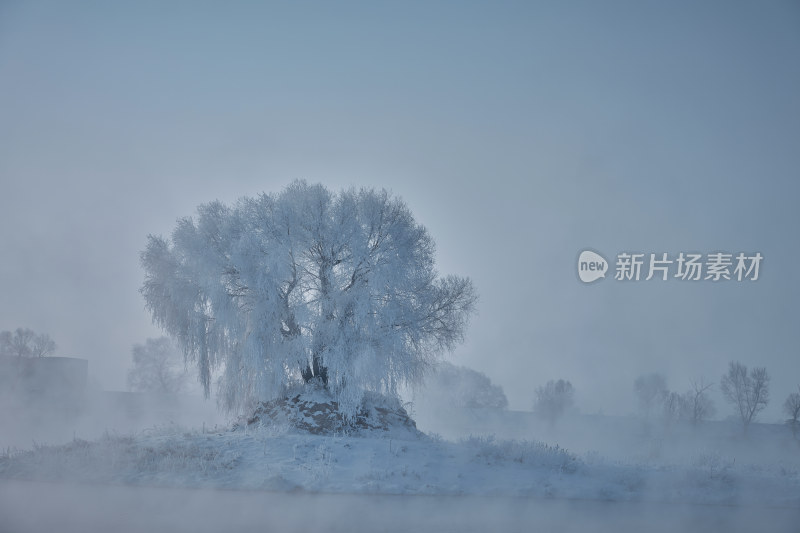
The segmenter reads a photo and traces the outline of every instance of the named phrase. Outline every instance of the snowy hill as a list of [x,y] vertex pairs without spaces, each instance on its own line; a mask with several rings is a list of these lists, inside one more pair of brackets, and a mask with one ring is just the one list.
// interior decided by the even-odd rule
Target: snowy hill
[[6,451],[0,459],[0,479],[64,480],[148,486],[348,493],[459,495],[500,495],[614,501],[695,503],[735,505],[774,505],[800,508],[800,480],[797,463],[751,464],[711,452],[697,453],[691,461],[678,463],[632,459],[628,461],[612,460],[591,452],[578,455],[560,447],[531,440],[500,440],[487,436],[448,441],[418,432],[402,409],[377,400],[367,404],[360,417],[346,428],[328,399],[296,396],[261,406],[249,420],[212,432],[165,427],[125,436],[109,434],[95,441],[76,440],[61,446],[38,445],[27,451]]

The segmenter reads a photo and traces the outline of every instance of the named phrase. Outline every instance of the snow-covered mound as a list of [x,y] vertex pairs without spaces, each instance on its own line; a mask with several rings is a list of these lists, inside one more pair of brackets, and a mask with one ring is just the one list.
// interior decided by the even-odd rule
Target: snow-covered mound
[[355,416],[347,417],[341,410],[339,405],[326,390],[315,388],[307,388],[300,391],[295,391],[286,397],[266,402],[260,402],[253,414],[244,421],[237,424],[236,428],[246,427],[285,427],[291,430],[318,435],[329,435],[377,433],[394,438],[416,439],[422,436],[416,425],[398,400],[377,394],[366,394]]
[[158,427],[134,436],[107,435],[96,441],[75,440],[67,444],[51,446],[37,445],[29,451],[7,450],[0,452],[0,483],[13,479],[125,484],[144,486],[207,488],[299,492],[441,495],[475,495],[641,502],[697,503],[705,505],[744,506],[780,506],[800,510],[800,477],[796,465],[755,466],[711,453],[699,457],[689,464],[621,463],[590,454],[583,458],[561,448],[534,441],[496,440],[490,437],[472,437],[458,442],[444,441],[430,435],[408,440],[387,435],[385,430],[362,429],[358,435],[348,434],[323,435],[297,430],[289,431],[243,426],[237,430],[215,429],[211,432]]

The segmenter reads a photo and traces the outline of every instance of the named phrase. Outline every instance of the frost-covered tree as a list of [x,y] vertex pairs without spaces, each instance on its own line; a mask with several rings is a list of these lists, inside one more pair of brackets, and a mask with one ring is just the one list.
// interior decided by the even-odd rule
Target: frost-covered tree
[[[800,392],[790,393],[786,399],[783,406],[785,413],[790,417],[787,421],[787,425],[789,425],[793,435],[796,439],[798,431],[800,431]],[[798,386],[798,390],[800,391],[800,386]]]
[[508,405],[508,401],[502,387],[491,382],[490,378],[483,373],[464,366],[457,366],[447,362],[443,362],[425,379],[425,385],[417,396],[417,402],[437,409],[446,408],[486,408],[505,409]]
[[540,416],[547,420],[551,425],[555,425],[558,419],[568,410],[574,405],[574,389],[571,383],[562,379],[556,381],[550,380],[543,386],[537,387],[536,392],[536,398],[534,404],[534,411]]
[[179,348],[176,348],[168,337],[161,337],[156,339],[149,338],[142,344],[135,344],[132,349],[132,365],[127,374],[128,389],[139,392],[168,393],[180,393],[187,387],[189,376]]
[[196,362],[205,392],[209,394],[212,369],[223,367],[219,391],[222,404],[230,410],[250,407],[251,402],[278,397],[286,385],[299,381],[320,383],[336,397],[345,413],[355,412],[365,390],[396,394],[399,384],[418,382],[437,355],[456,346],[462,339],[477,297],[469,279],[453,276],[439,277],[434,267],[434,244],[426,229],[417,223],[404,202],[384,191],[348,189],[334,194],[325,187],[297,181],[278,194],[263,194],[254,198],[243,198],[231,207],[215,202],[199,206],[197,217],[180,219],[169,240],[151,235],[141,257],[146,279],[141,290],[154,321],[176,339],[189,359]]
[[749,372],[746,366],[736,362],[730,362],[728,372],[721,378],[721,390],[726,400],[734,405],[742,423],[745,434],[750,425],[760,411],[766,407],[769,401],[769,384],[770,378],[764,367],[753,368]]
[[37,334],[32,330],[28,328],[18,328],[13,331],[4,331],[0,332],[0,355],[20,357],[45,357],[51,355],[56,349],[56,343],[46,334]]

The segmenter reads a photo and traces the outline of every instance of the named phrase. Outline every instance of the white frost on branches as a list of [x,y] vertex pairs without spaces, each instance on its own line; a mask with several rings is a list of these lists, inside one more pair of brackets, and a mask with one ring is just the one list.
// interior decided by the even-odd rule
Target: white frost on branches
[[254,401],[276,398],[287,385],[300,381],[324,383],[346,413],[355,413],[365,390],[396,395],[398,385],[418,382],[437,355],[461,343],[476,297],[471,280],[454,276],[438,277],[434,267],[434,244],[424,227],[416,223],[405,203],[384,191],[350,189],[334,194],[323,186],[297,181],[280,193],[240,199],[232,208],[216,202],[199,206],[197,218],[180,218],[170,240],[150,235],[141,259],[146,275],[141,291],[154,321],[178,341],[189,359],[196,362],[207,396],[214,368],[225,368],[220,381],[220,400],[227,409],[249,408]]

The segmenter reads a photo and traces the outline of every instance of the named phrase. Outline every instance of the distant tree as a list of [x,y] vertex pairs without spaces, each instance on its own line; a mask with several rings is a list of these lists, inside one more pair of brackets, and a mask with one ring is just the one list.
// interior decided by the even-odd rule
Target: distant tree
[[37,334],[32,330],[28,328],[18,328],[12,332],[10,331],[4,331],[0,332],[0,355],[20,357],[45,357],[50,355],[56,350],[56,344],[47,334]]
[[715,412],[715,407],[712,399],[709,397],[708,392],[713,384],[707,383],[701,377],[701,381],[692,381],[690,390],[683,394],[681,403],[682,411],[682,418],[689,421],[694,426],[705,420],[711,418]]
[[161,337],[156,339],[148,338],[144,344],[134,344],[132,351],[133,366],[129,370],[127,376],[128,386],[130,390],[141,392],[164,393],[178,393],[184,391],[188,383],[189,374],[186,368],[181,354],[168,337]]
[[653,373],[639,376],[634,382],[634,389],[638,402],[640,411],[645,418],[649,418],[653,410],[664,398],[668,392],[666,383],[666,379],[663,374],[657,373]]
[[47,335],[41,334],[35,336],[31,346],[31,352],[33,357],[45,357],[50,355],[56,350],[56,343]]
[[8,356],[25,357],[30,357],[32,352],[31,345],[35,335],[33,331],[27,328],[18,328],[13,332],[5,330],[2,334],[3,353]]
[[676,392],[666,391],[661,397],[662,416],[664,423],[667,428],[679,420],[686,409],[684,405],[683,397]]
[[444,407],[491,408],[504,409],[508,406],[508,401],[502,387],[491,382],[490,378],[483,373],[464,366],[456,366],[446,361],[437,366],[436,370],[425,379],[425,387],[420,391],[419,402]]
[[2,331],[0,334],[0,356],[12,356],[12,346],[11,348],[12,340],[12,331]]
[[535,392],[536,396],[534,404],[534,411],[540,416],[548,421],[553,426],[560,417],[574,405],[574,389],[571,383],[562,379],[556,381],[550,380],[543,386],[537,387]]
[[451,275],[441,277],[435,268],[435,245],[427,230],[416,221],[405,203],[387,192],[367,189],[332,192],[325,187],[296,181],[280,193],[240,199],[233,207],[215,202],[199,206],[197,217],[180,219],[169,240],[151,235],[140,259],[146,275],[141,291],[154,322],[177,340],[189,360],[197,364],[200,380],[208,396],[213,368],[225,369],[219,383],[221,404],[231,410],[248,410],[254,402],[278,398],[290,384],[311,383],[329,390],[344,415],[355,416],[365,393],[372,391],[397,396],[399,386],[418,384],[443,354],[461,343],[477,297],[470,279]]
[[766,407],[769,401],[769,384],[770,378],[764,367],[755,367],[748,372],[747,367],[737,362],[730,362],[728,372],[721,378],[721,389],[725,399],[735,407],[742,423],[744,432],[747,433],[750,425],[755,419],[758,413]]
[[[787,425],[789,425],[794,438],[797,438],[798,431],[800,430],[800,392],[790,393],[786,400],[783,407],[785,412],[791,417],[787,421]],[[800,391],[800,386],[798,386],[798,390]]]

